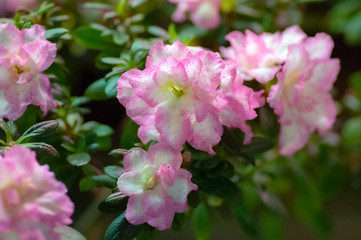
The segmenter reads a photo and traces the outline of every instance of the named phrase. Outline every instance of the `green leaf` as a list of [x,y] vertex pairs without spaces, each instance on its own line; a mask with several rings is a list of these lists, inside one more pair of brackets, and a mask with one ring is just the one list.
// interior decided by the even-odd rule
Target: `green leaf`
[[56,42],[60,37],[69,32],[68,31],[68,30],[64,28],[56,28],[48,30],[47,30],[44,36],[44,38],[45,38],[50,41]]
[[120,149],[114,149],[108,154],[116,157],[123,157],[128,150],[127,149],[123,149],[119,148]]
[[113,41],[118,45],[123,45],[129,41],[129,35],[124,32],[120,31],[115,31],[113,35]]
[[231,198],[235,197],[239,194],[239,190],[236,185],[236,184],[231,181],[227,178],[221,176],[215,177],[208,177],[205,175],[202,175],[198,176],[194,176],[191,181],[198,185],[199,189],[200,190],[205,192],[210,195],[215,196],[217,196],[221,198]]
[[16,143],[20,143],[25,139],[31,137],[42,135],[49,133],[55,130],[58,126],[58,121],[54,120],[48,120],[50,121],[45,121],[38,123],[34,125],[24,132],[24,133],[16,142]]
[[96,56],[95,61],[95,65],[98,69],[105,70],[109,70],[112,68],[112,64],[105,63],[104,60],[106,61],[106,60],[119,57],[119,49],[114,49],[111,44],[109,49],[106,49],[101,52]]
[[108,80],[106,84],[105,91],[106,95],[110,98],[116,97],[117,95],[117,86],[119,78],[119,76],[114,76]]
[[108,97],[105,93],[106,82],[103,78],[94,82],[90,85],[89,85],[84,94],[87,97],[92,100],[104,100],[108,99]]
[[345,39],[351,44],[360,44],[361,42],[361,10],[357,15],[352,18],[347,24],[344,30],[345,34]]
[[184,213],[175,213],[172,224],[171,228],[176,231],[178,231],[182,230],[182,228],[186,218]]
[[149,50],[151,47],[153,43],[150,40],[138,38],[137,39],[133,41],[131,48],[131,51],[134,52],[141,50]]
[[120,16],[121,16],[125,15],[126,9],[126,5],[128,1],[126,0],[118,0],[118,2],[116,6],[116,10]]
[[80,180],[79,185],[79,189],[81,192],[88,191],[96,187],[96,185],[95,181],[94,181],[90,178],[84,178]]
[[120,175],[124,173],[124,169],[121,167],[115,165],[112,165],[104,167],[104,171],[108,176],[112,178],[117,179],[121,176]]
[[43,15],[43,14],[48,12],[49,11],[56,6],[55,5],[54,3],[50,3],[46,5],[41,7],[36,13],[38,16]]
[[168,26],[168,32],[170,41],[171,40],[173,40],[173,41],[178,39],[178,36],[175,25],[176,24],[172,23]]
[[81,128],[82,132],[86,132],[87,133],[96,135],[98,137],[103,137],[112,135],[114,131],[111,127],[105,124],[102,124],[95,121],[90,121],[84,124],[83,124]]
[[32,143],[26,143],[21,145],[27,147],[28,147],[36,151],[40,151],[39,150],[53,156],[59,157],[59,154],[57,150],[52,146],[48,144],[40,142],[34,142]]
[[162,28],[161,28],[157,26],[149,26],[148,29],[148,33],[152,34],[152,35],[166,39],[170,38],[169,37],[169,35],[167,31]]
[[73,97],[71,98],[71,102],[70,107],[77,107],[84,104],[88,103],[90,100],[89,98],[85,96],[80,96],[82,97]]
[[98,205],[98,208],[101,212],[108,213],[122,212],[126,210],[128,199],[128,197],[123,194],[119,192],[117,192],[110,195],[103,201]]
[[243,146],[242,151],[243,152],[244,152],[247,154],[251,154],[251,155],[265,152],[272,148],[274,144],[267,139],[262,137],[253,137],[250,144],[246,145]]
[[89,2],[83,4],[84,8],[92,9],[103,10],[112,10],[113,7],[111,5],[99,3]]
[[349,83],[351,88],[356,94],[361,101],[361,71],[359,71],[352,74],[349,79]]
[[306,3],[319,2],[323,2],[326,0],[298,0],[299,3]]
[[360,2],[356,0],[357,1],[348,0],[350,1],[339,1],[333,5],[332,9],[328,12],[329,18],[328,16],[330,27],[331,29],[336,32],[341,33],[345,30],[346,25],[348,24],[350,20],[360,9]]
[[101,36],[102,32],[100,30],[92,28],[88,26],[82,26],[78,28],[73,32],[74,41],[86,48],[87,48],[95,50],[105,50],[108,46],[109,48],[109,43],[105,38]]
[[262,239],[277,240],[281,239],[285,239],[284,234],[284,219],[280,216],[270,211],[263,211],[261,214],[259,227],[260,225],[260,232],[262,237],[263,235]]
[[60,234],[61,238],[61,239],[72,240],[86,240],[86,239],[81,233],[74,229],[68,226],[59,226],[54,229],[54,231]]
[[106,64],[113,65],[125,65],[127,64],[124,60],[120,58],[110,57],[103,57],[105,58],[101,58],[101,61]]
[[135,143],[140,142],[139,137],[138,139],[137,134],[139,126],[133,121],[129,119],[128,120],[123,129],[123,130],[121,138],[120,147],[125,149],[129,149],[133,147]]
[[241,203],[238,204],[238,205],[234,207],[236,217],[245,233],[253,239],[258,239],[259,231],[257,225],[258,227],[258,220],[257,220],[255,212]]
[[361,104],[359,99],[355,96],[350,94],[347,94],[342,98],[342,102],[345,107],[355,112],[357,112],[361,110]]
[[192,226],[197,239],[198,240],[206,240],[210,238],[211,232],[211,223],[209,214],[206,205],[202,203],[198,205],[198,207],[193,211],[192,216]]
[[110,225],[106,231],[105,236],[105,240],[131,240],[136,237],[138,233],[141,229],[141,225],[133,225],[128,222],[125,218],[125,213],[123,213],[113,221]]
[[67,161],[71,164],[75,166],[82,166],[89,163],[91,159],[90,155],[88,153],[82,152],[84,153],[80,153],[72,154],[67,156]]
[[112,178],[107,175],[95,175],[90,177],[96,184],[96,186],[101,187],[106,187],[112,189],[113,189],[117,186],[117,182],[116,180]]
[[345,122],[343,126],[341,134],[342,140],[341,142],[344,148],[348,151],[354,152],[358,152],[361,146],[361,119],[354,117],[356,118],[352,118]]

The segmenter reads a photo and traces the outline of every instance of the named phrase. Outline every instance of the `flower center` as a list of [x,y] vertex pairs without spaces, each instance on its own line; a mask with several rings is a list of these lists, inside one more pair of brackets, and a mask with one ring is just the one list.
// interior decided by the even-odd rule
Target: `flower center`
[[146,190],[151,190],[155,188],[156,182],[154,177],[152,176],[150,177],[148,177],[146,181],[145,186]]
[[180,96],[184,95],[184,91],[177,86],[176,85],[172,87],[172,92],[178,97],[182,97]]
[[25,71],[20,67],[18,65],[14,65],[13,68],[14,72],[20,75],[21,74]]
[[163,90],[165,91],[169,91],[171,92],[178,98],[184,95],[185,94],[185,90],[184,87],[178,85],[170,81],[169,81],[167,85],[164,86]]

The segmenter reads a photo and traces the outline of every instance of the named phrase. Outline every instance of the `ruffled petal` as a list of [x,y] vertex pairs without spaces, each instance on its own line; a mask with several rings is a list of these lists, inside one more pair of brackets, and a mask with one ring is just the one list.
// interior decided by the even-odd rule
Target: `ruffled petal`
[[174,150],[168,145],[165,143],[161,142],[154,145],[149,148],[148,153],[151,157],[153,160],[153,164],[156,166],[160,166],[163,164],[167,164],[171,166],[175,169],[179,169],[181,165],[182,161],[182,156],[180,152]]
[[186,141],[188,137],[191,134],[190,129],[189,120],[182,115],[183,109],[173,103],[167,103],[159,106],[156,116],[155,121],[155,126],[160,134],[160,140],[170,145],[174,150],[180,151],[183,149],[183,145]]
[[181,42],[177,40],[172,45],[168,45],[164,46],[163,42],[159,41],[153,45],[150,51],[146,61],[146,67],[153,65],[157,65],[164,59],[170,57],[172,57],[180,61],[193,55],[192,54],[189,50],[188,47]]
[[202,122],[192,121],[192,135],[189,136],[187,140],[194,148],[204,151],[206,151],[211,154],[216,154],[212,148],[212,147],[219,143],[221,139],[221,135],[223,134],[223,129],[221,124],[216,116],[212,114],[208,114],[206,118]]
[[132,171],[124,173],[120,176],[117,182],[117,184],[119,191],[128,196],[135,194],[139,194],[143,192],[144,188],[144,184],[141,180],[141,174],[138,172]]
[[172,186],[167,186],[166,189],[167,194],[172,197],[172,198],[174,202],[174,208],[175,212],[183,212],[187,210],[188,209],[187,200],[188,193],[199,188],[194,184],[191,182],[191,177],[192,177],[191,173],[184,169],[179,169],[178,173]]
[[151,190],[145,191],[142,195],[141,204],[144,211],[147,215],[153,218],[156,218],[160,216],[164,216],[169,214],[169,212],[175,212],[172,208],[172,203],[170,198],[166,193],[163,188],[162,184],[157,184],[155,188]]
[[150,216],[146,215],[142,207],[141,201],[142,199],[142,194],[137,194],[129,197],[127,205],[126,212],[125,216],[128,221],[132,224],[137,225],[147,222],[150,218]]
[[147,154],[148,155],[143,149],[137,148],[133,148],[126,153],[123,160],[123,163],[125,171],[131,171],[142,172],[142,171],[146,164],[149,160],[146,158],[148,158]]

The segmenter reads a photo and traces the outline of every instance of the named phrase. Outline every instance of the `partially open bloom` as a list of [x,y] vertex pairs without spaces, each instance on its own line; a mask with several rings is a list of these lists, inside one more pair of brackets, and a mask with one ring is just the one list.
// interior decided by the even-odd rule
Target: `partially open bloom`
[[190,18],[194,24],[198,27],[205,29],[213,29],[217,27],[220,23],[220,18],[219,11],[221,4],[221,0],[169,0],[170,2],[178,4],[177,8],[172,17],[174,21],[179,22],[183,22],[186,18],[186,13],[190,11]]
[[329,93],[340,69],[339,59],[330,59],[331,52],[333,47],[333,41],[328,35],[321,33],[312,38],[307,38],[304,42],[292,45],[288,49],[288,55],[287,60],[281,72],[277,74],[278,84],[272,86],[271,91],[267,100],[274,111],[280,118],[281,129],[279,141],[280,155],[290,155],[304,146],[308,140],[310,133],[316,130],[321,134],[331,127],[336,117],[336,107]]
[[280,33],[279,32],[272,34],[268,33],[264,33],[261,35],[257,35],[247,29],[244,34],[235,30],[224,37],[231,43],[231,47],[227,48],[221,47],[221,52],[224,57],[228,59],[232,59],[236,61],[238,65],[238,70],[244,74],[246,80],[254,79],[263,84],[273,79],[275,75],[281,68],[281,66],[285,61],[288,55],[288,46],[292,44],[300,42],[306,38],[306,36],[298,26],[293,26]]
[[161,41],[153,45],[146,62],[146,68],[142,71],[133,69],[123,74],[118,83],[118,99],[126,107],[128,116],[141,125],[138,135],[144,143],[153,140],[165,142],[177,151],[181,151],[186,141],[197,149],[214,153],[212,147],[220,141],[223,129],[217,114],[224,108],[227,102],[223,91],[218,89],[220,83],[221,72],[224,67],[223,62],[219,54],[199,48],[188,47],[178,41],[171,45],[164,46]]
[[56,107],[56,104],[52,97],[49,79],[46,75],[41,73],[51,65],[54,60],[56,53],[56,45],[43,38],[45,32],[40,25],[35,25],[28,29],[19,30],[13,25],[7,23],[5,24],[0,24],[0,113],[0,117],[13,121],[20,117],[25,111],[28,105],[33,104],[39,106],[44,113]]
[[160,230],[170,228],[172,223],[175,212],[183,212],[188,209],[187,202],[187,196],[190,191],[197,190],[197,186],[191,182],[191,173],[184,169],[180,168],[182,161],[182,154],[173,150],[164,143],[158,143],[149,148],[148,153],[139,148],[133,148],[125,154],[123,163],[124,165],[125,173],[120,176],[118,180],[118,187],[121,192],[129,197],[125,216],[128,221],[135,225],[141,224],[147,222],[152,226],[156,227]]
[[229,60],[225,62],[225,68],[222,72],[222,76],[220,88],[224,91],[228,103],[222,111],[218,113],[222,125],[229,127],[235,127],[241,129],[245,133],[245,137],[244,144],[250,143],[252,136],[252,132],[250,126],[246,124],[246,121],[253,119],[258,116],[254,109],[264,105],[265,101],[264,97],[261,96],[264,91],[255,92],[250,88],[242,84],[244,75],[237,72],[237,64],[234,60]]
[[0,156],[0,239],[9,240],[15,240],[19,239],[24,240],[45,240],[49,239],[60,240],[60,235],[54,231],[55,228],[67,225],[71,223],[70,217],[73,212],[74,205],[66,194],[67,190],[64,184],[56,180],[54,174],[50,171],[47,165],[40,166],[35,157],[35,153],[24,147],[18,146],[14,146],[10,150],[6,151],[4,156]]

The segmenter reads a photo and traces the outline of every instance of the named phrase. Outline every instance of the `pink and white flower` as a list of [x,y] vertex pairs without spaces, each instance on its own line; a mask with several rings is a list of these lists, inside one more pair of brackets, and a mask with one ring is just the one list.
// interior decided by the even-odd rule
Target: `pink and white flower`
[[56,107],[56,104],[52,97],[49,79],[46,75],[41,73],[51,65],[54,60],[56,53],[56,45],[43,38],[45,32],[40,25],[35,25],[28,29],[19,30],[10,23],[0,24],[0,101],[1,105],[0,110],[0,117],[13,121],[20,117],[25,111],[29,104],[33,104],[39,106],[45,115],[50,110]]
[[263,84],[273,79],[276,73],[281,69],[281,65],[286,61],[288,54],[288,46],[302,41],[307,37],[298,26],[293,26],[280,33],[278,32],[273,34],[265,33],[258,35],[246,29],[245,34],[237,31],[229,33],[225,38],[231,43],[231,47],[227,48],[221,47],[221,52],[224,57],[228,59],[232,59],[236,61],[238,65],[238,70],[245,75],[246,80],[256,79],[259,82]]
[[165,142],[177,151],[181,151],[186,141],[197,149],[214,153],[212,147],[219,142],[223,131],[222,125],[217,115],[225,106],[227,102],[223,91],[218,89],[220,83],[221,72],[224,67],[223,62],[218,53],[214,53],[200,48],[194,48],[188,47],[178,41],[171,45],[164,46],[161,41],[153,45],[147,58],[146,67],[143,71],[133,69],[123,74],[118,83],[118,99],[125,106],[128,116],[141,125],[138,135],[144,143],[153,140]]
[[255,92],[250,88],[244,85],[243,84],[243,74],[237,73],[237,64],[234,60],[229,60],[225,62],[225,68],[222,74],[222,80],[220,88],[223,90],[226,95],[226,98],[228,102],[227,106],[218,114],[222,125],[226,126],[231,128],[234,127],[241,129],[245,134],[244,144],[250,143],[253,134],[252,133],[250,126],[246,124],[246,121],[256,118],[258,116],[254,109],[264,105],[265,101],[264,97],[261,96],[264,91]]
[[143,149],[137,148],[133,148],[126,153],[123,161],[125,173],[120,176],[118,180],[118,189],[124,194],[129,197],[125,216],[128,221],[135,225],[141,224],[147,222],[152,226],[156,227],[160,230],[169,229],[172,223],[175,212],[183,212],[188,209],[187,202],[187,196],[191,190],[197,190],[197,186],[191,182],[191,173],[184,169],[180,168],[182,161],[182,154],[173,150],[167,145],[163,143],[158,143],[149,148],[147,153]]
[[267,100],[274,111],[280,118],[281,129],[279,141],[279,151],[281,155],[291,155],[305,145],[309,138],[310,133],[316,130],[321,134],[331,127],[336,118],[336,108],[329,91],[335,81],[340,68],[340,64],[338,59],[331,59],[330,57],[333,46],[333,41],[328,35],[321,33],[312,38],[308,38],[303,42],[289,46],[287,60],[281,72],[277,74],[278,84],[272,86],[271,91]]
[[15,146],[5,152],[5,156],[0,156],[0,239],[43,240],[49,239],[60,240],[60,235],[55,232],[55,228],[67,225],[72,222],[70,218],[74,207],[72,202],[66,194],[67,190],[64,184],[56,180],[53,172],[49,171],[48,165],[39,165],[35,157],[35,153],[24,147],[19,146]]
[[207,29],[213,29],[219,26],[220,22],[220,17],[219,12],[221,4],[221,0],[168,0],[172,3],[178,3],[177,8],[172,17],[175,22],[181,22],[185,21],[187,12],[190,12],[190,18],[195,25],[200,28]]

